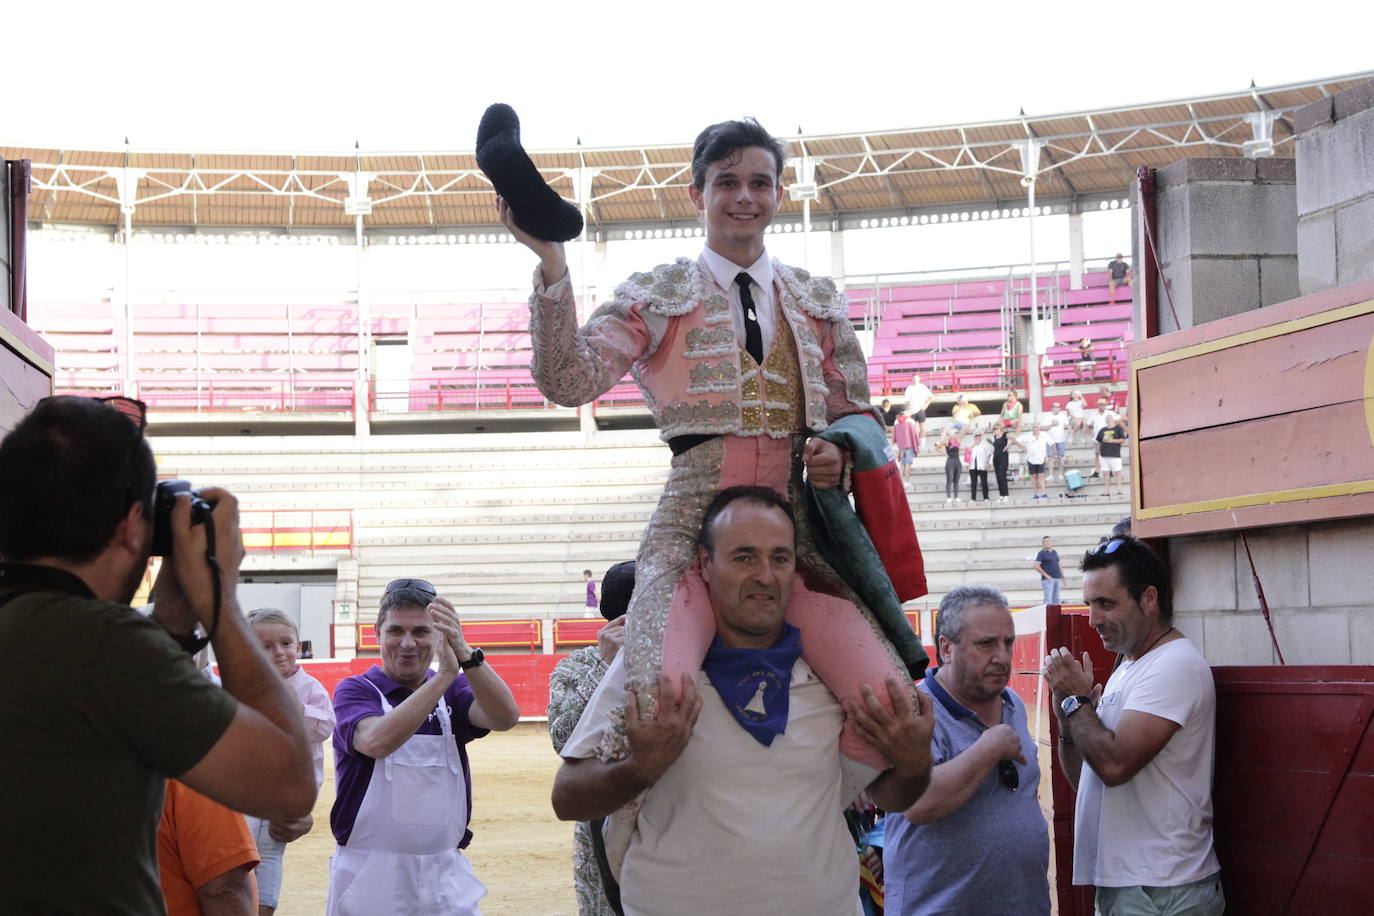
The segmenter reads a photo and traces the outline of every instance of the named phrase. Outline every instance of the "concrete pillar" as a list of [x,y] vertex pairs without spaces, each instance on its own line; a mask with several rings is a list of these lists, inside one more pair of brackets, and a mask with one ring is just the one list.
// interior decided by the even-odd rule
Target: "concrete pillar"
[[1084,273],[1083,216],[1081,212],[1074,211],[1069,214],[1068,222],[1070,262],[1070,289],[1075,290],[1083,289],[1084,285],[1083,277]]
[[1297,245],[1300,292],[1306,295],[1374,277],[1374,81],[1368,81],[1299,109],[1292,120],[1296,134],[1297,190]]
[[836,222],[830,233],[830,275],[842,291],[846,287],[845,275],[844,231]]
[[1168,333],[1299,296],[1294,163],[1289,159],[1200,158],[1177,161],[1158,172],[1156,201],[1161,282],[1172,292],[1173,309],[1161,287],[1159,332]]

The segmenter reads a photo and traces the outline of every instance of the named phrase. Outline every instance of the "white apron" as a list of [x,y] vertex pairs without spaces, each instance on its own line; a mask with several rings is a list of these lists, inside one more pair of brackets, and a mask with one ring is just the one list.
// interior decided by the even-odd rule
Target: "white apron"
[[[327,916],[430,916],[434,914],[480,916],[478,905],[487,890],[474,875],[470,864],[458,849],[467,821],[465,784],[458,749],[453,736],[449,708],[442,696],[436,709],[441,727],[441,735],[414,735],[390,755],[376,762],[348,842],[331,857]],[[383,715],[393,709],[380,689]]]

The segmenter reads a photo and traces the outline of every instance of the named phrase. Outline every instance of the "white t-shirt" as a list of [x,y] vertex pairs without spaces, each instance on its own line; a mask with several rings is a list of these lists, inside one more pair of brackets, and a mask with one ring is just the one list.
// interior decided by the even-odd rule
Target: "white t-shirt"
[[1038,435],[1032,432],[1021,436],[1018,441],[1026,452],[1026,462],[1029,464],[1042,465],[1046,462],[1050,440],[1049,436],[1042,431]]
[[991,469],[993,465],[994,447],[989,441],[984,440],[973,446],[970,455],[970,467],[975,470],[986,471]]
[[1145,712],[1177,723],[1181,726],[1156,756],[1122,786],[1106,787],[1086,762],[1081,772],[1075,812],[1074,883],[1109,887],[1181,885],[1202,880],[1220,871],[1213,845],[1212,781],[1215,731],[1215,692],[1212,673],[1205,659],[1186,637],[1160,645],[1136,661],[1124,661],[1108,679],[1097,714],[1106,727],[1115,730],[1125,710]]
[[1057,443],[1066,441],[1069,423],[1069,416],[1066,410],[1061,410],[1056,413],[1046,413],[1043,423],[1051,440]]
[[[842,816],[842,807],[877,776],[877,771],[841,757],[837,743],[845,715],[832,693],[801,659],[793,666],[787,728],[767,748],[748,734],[729,712],[703,672],[697,678],[704,705],[685,751],[644,795],[619,879],[624,913],[747,913],[751,916],[793,916],[798,913],[853,916],[858,892],[858,860]],[[608,669],[562,752],[564,758],[592,758],[609,724],[609,711],[625,705],[625,675],[621,653]]]
[[1085,402],[1071,398],[1067,403],[1066,410],[1070,417],[1075,420],[1083,418]]
[[908,413],[913,414],[923,409],[933,397],[933,393],[929,387],[922,383],[906,387],[904,394],[904,399]]
[[1097,433],[1109,424],[1114,415],[1109,409],[1107,412],[1094,411],[1091,417],[1091,428],[1094,440]]

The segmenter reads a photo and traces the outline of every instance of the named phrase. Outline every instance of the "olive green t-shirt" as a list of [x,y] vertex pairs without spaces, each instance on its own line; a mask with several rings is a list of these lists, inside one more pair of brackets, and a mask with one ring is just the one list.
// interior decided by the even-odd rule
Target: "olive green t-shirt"
[[0,913],[144,914],[164,912],[156,860],[156,831],[161,811],[165,777],[178,777],[199,762],[227,729],[238,707],[235,700],[195,670],[190,657],[156,623],[126,606],[54,591],[16,593],[11,589],[0,590],[0,674]]

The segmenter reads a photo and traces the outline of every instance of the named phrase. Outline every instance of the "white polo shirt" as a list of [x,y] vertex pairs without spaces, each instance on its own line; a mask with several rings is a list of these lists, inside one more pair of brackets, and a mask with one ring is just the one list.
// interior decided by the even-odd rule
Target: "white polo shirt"
[[[879,772],[841,757],[837,744],[845,716],[836,698],[800,658],[793,667],[787,727],[767,748],[748,734],[731,715],[703,672],[697,678],[704,705],[685,751],[644,796],[619,878],[625,914],[747,913],[751,916],[854,916],[858,891],[858,861],[841,811]],[[591,758],[609,726],[609,712],[626,704],[623,654],[614,660],[561,753],[564,758]]]

